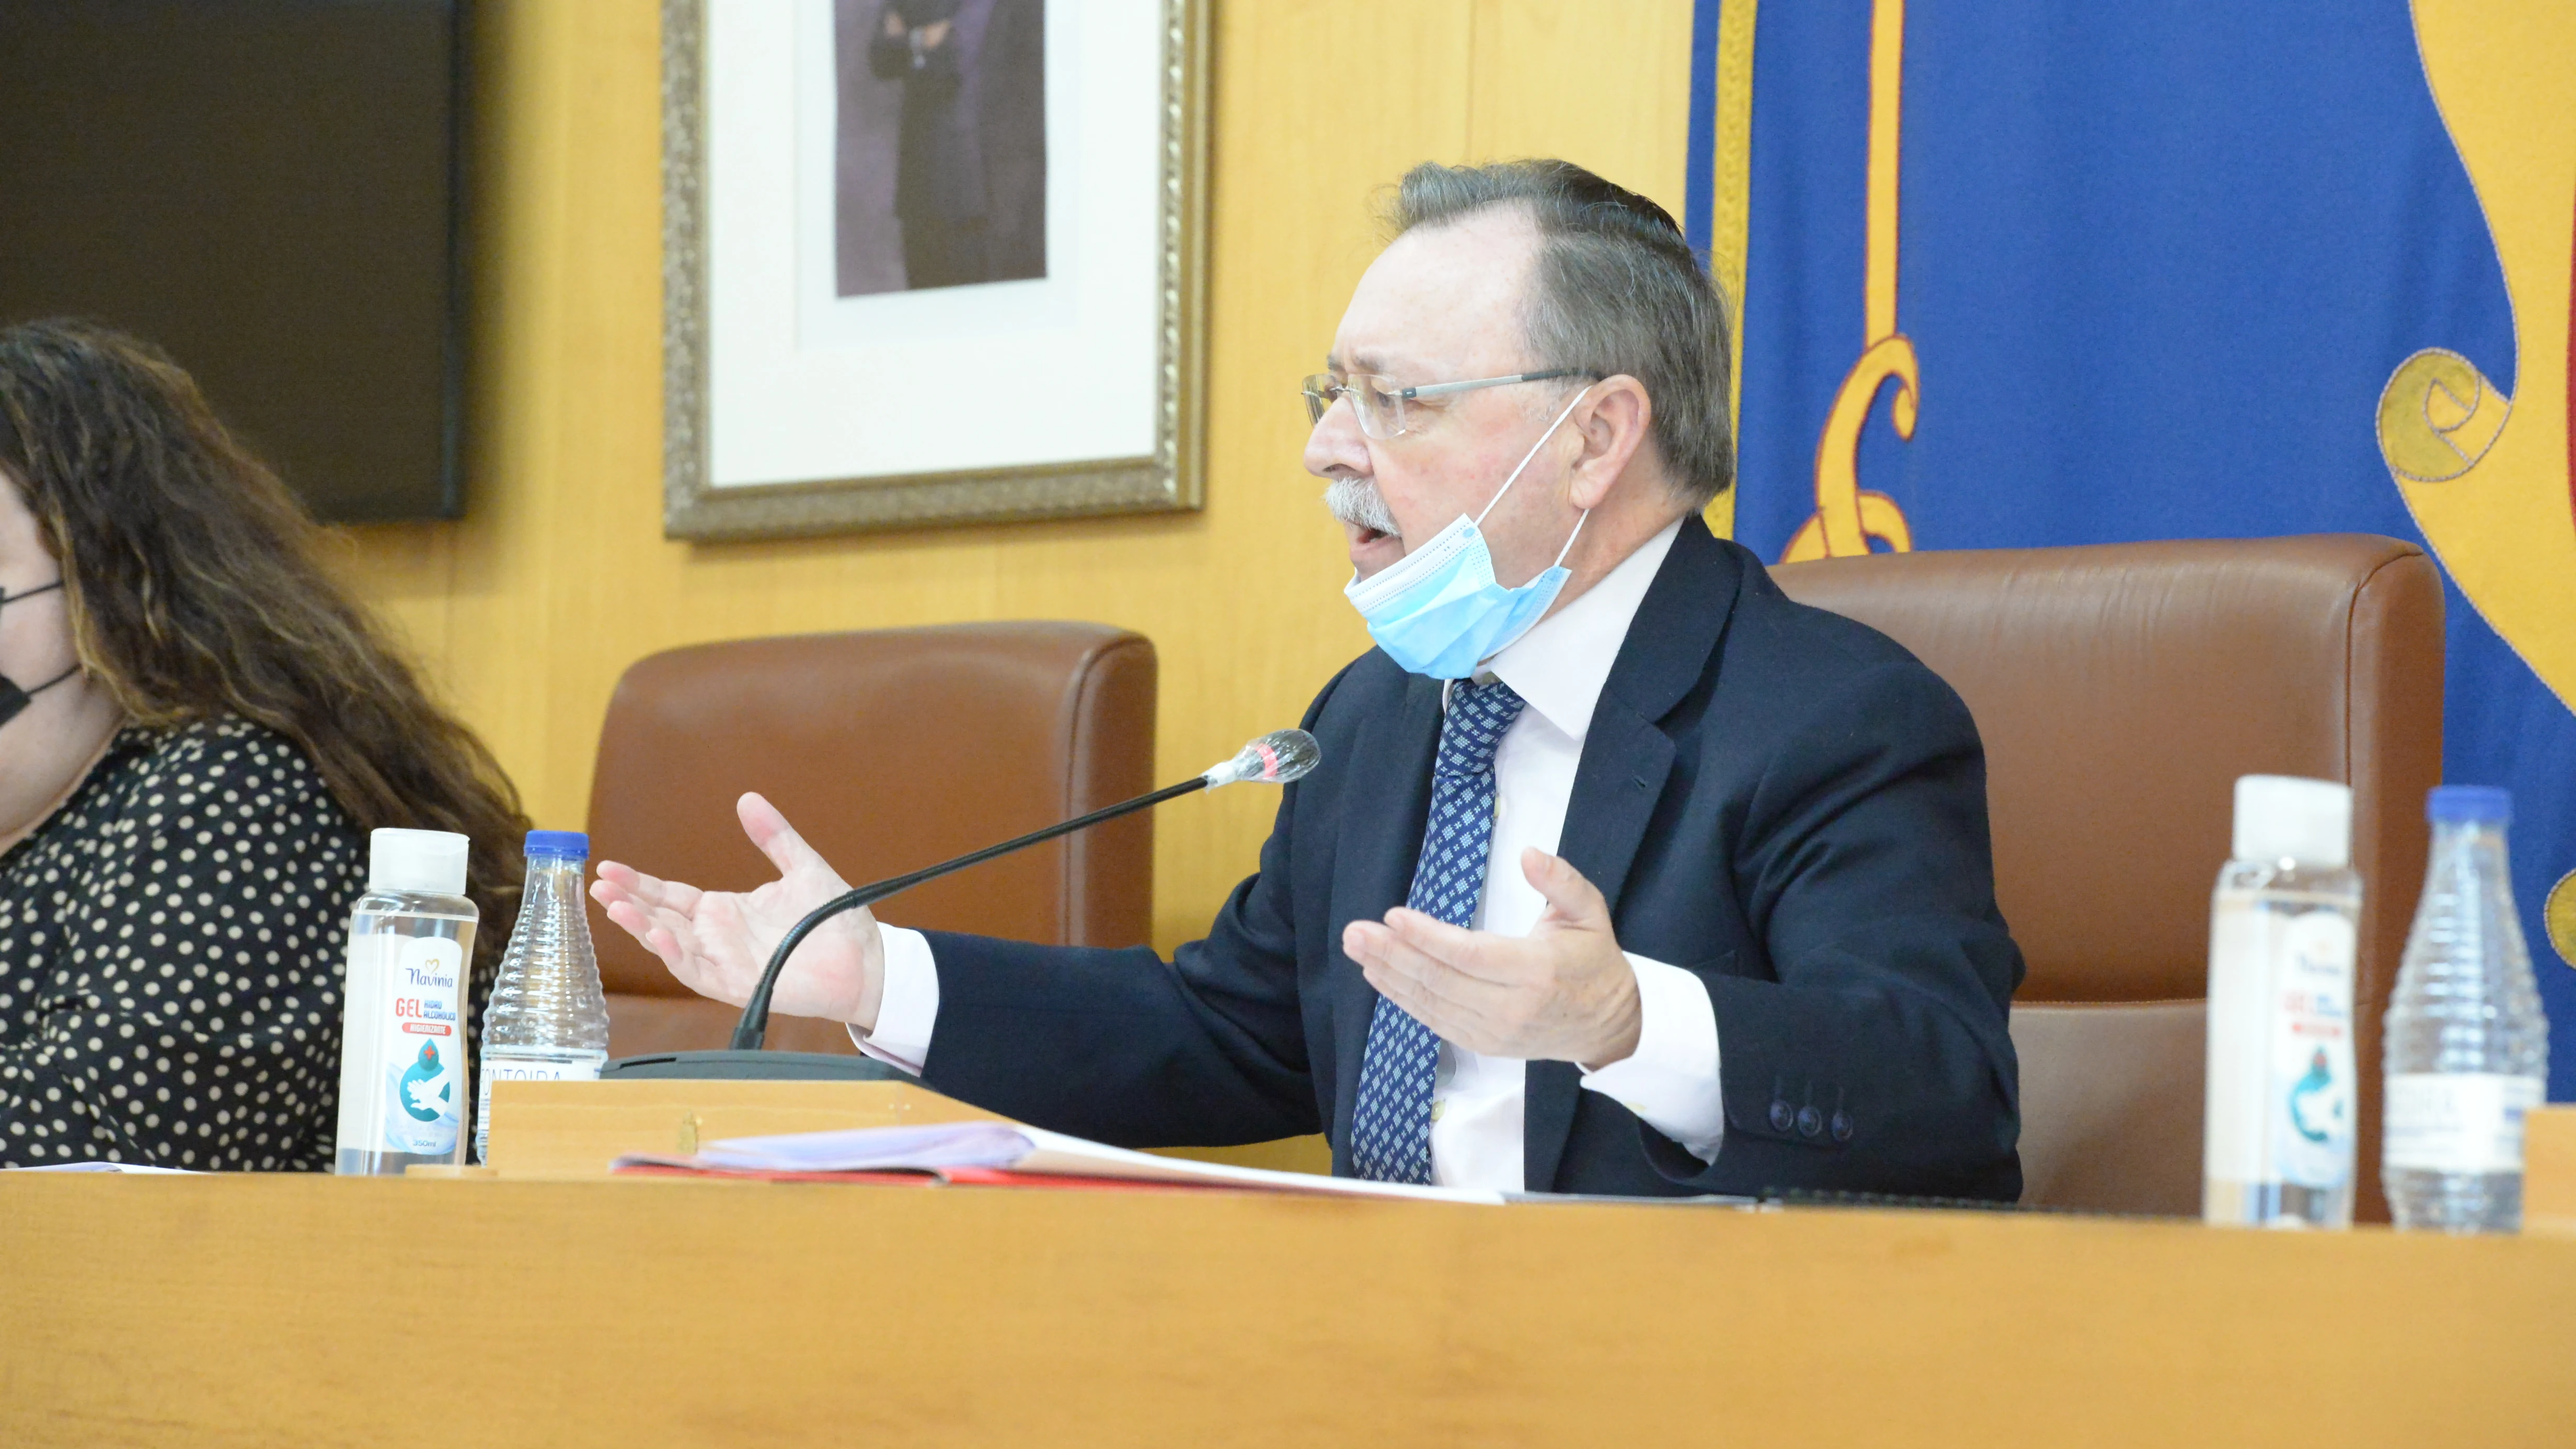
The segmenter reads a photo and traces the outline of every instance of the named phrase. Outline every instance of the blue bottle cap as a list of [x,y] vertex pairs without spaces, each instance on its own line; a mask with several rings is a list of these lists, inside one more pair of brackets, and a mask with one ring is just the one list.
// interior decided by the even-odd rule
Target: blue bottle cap
[[585,833],[570,831],[531,830],[525,839],[525,854],[530,857],[547,856],[587,860],[588,840]]
[[2446,786],[2435,787],[2427,797],[2427,820],[2436,823],[2484,823],[2507,825],[2511,821],[2512,805],[2510,790],[2488,786]]

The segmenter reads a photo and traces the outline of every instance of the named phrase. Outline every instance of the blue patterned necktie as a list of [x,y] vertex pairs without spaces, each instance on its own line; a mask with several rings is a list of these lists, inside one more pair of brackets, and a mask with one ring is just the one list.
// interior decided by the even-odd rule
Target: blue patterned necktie
[[[1411,908],[1463,929],[1474,917],[1488,869],[1496,799],[1495,754],[1500,741],[1526,702],[1498,679],[1484,684],[1461,681],[1452,687],[1435,763],[1433,788],[1423,844],[1407,903]],[[1422,1185],[1431,1182],[1430,1130],[1439,1039],[1412,1016],[1380,996],[1371,1021],[1354,1106],[1351,1158],[1358,1177]]]

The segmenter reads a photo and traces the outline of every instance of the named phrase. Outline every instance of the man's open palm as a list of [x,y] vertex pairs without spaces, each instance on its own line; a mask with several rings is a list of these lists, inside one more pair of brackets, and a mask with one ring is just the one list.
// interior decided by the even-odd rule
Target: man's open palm
[[[661,880],[605,859],[590,890],[611,920],[660,958],[683,984],[704,995],[738,1005],[747,1000],[776,945],[803,915],[850,889],[840,875],[807,844],[777,809],[757,793],[741,796],[736,810],[747,835],[780,873],[779,879],[746,893],[704,891],[682,882]],[[875,920],[861,908],[833,917],[802,942],[774,991],[772,1007],[779,1014],[818,1017],[873,1027],[882,988],[882,952]]]

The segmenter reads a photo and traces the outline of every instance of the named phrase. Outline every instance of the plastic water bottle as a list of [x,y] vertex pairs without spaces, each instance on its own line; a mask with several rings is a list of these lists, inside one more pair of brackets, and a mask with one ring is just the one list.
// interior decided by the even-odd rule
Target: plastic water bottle
[[580,832],[539,831],[527,835],[525,884],[517,924],[502,961],[484,1021],[474,1147],[476,1162],[485,1160],[493,1082],[497,1080],[571,1080],[595,1078],[607,1056],[608,1016],[582,900],[588,838]]
[[371,833],[369,887],[353,910],[343,989],[342,1052],[334,1171],[346,1175],[399,1175],[413,1164],[462,1164],[466,1081],[467,982],[479,912],[465,895],[468,837],[448,832],[380,828]]
[[2515,1232],[2521,1223],[2524,1116],[2543,1099],[2547,1072],[2547,1026],[2509,885],[2505,836],[2512,801],[2505,789],[2443,786],[2432,791],[2427,807],[2433,835],[2424,887],[2387,1017],[2383,1182],[2397,1227],[2458,1232]]
[[2352,791],[2340,783],[2278,776],[2247,776],[2236,781],[2233,849],[2214,890],[2208,996],[2203,1218],[2215,1224],[2287,1227],[2349,1227],[2355,1175],[2356,1075],[2353,1041],[2353,980],[2362,883],[2348,867]]

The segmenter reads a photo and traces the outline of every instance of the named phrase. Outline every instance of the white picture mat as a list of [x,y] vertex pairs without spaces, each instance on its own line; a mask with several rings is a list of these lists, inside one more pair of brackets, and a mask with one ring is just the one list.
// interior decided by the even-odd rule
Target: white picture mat
[[836,96],[831,0],[725,0],[706,9],[709,486],[716,488],[1151,457],[1157,433],[1162,80],[1160,8],[1153,0],[1090,0],[1050,5],[1046,29],[1048,276],[1040,280],[836,298],[832,260]]

